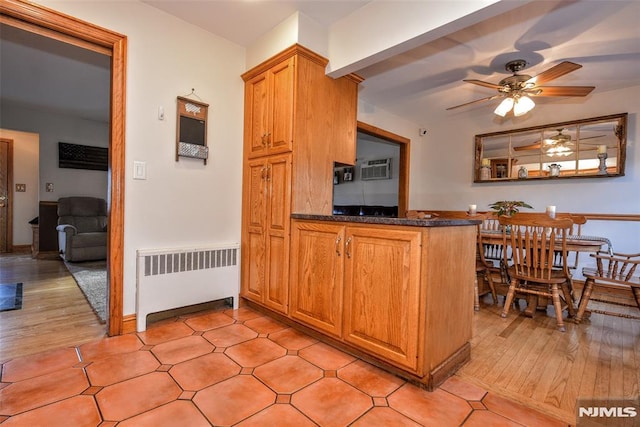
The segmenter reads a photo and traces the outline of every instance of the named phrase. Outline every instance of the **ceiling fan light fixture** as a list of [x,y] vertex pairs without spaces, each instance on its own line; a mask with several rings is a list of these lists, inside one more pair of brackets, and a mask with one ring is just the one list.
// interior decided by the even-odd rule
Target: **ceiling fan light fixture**
[[495,114],[501,116],[501,117],[505,117],[508,112],[512,109],[514,105],[514,98],[509,96],[502,101],[494,111]]
[[527,96],[519,96],[515,101],[513,108],[514,115],[517,117],[525,114],[532,110],[536,106],[533,100]]

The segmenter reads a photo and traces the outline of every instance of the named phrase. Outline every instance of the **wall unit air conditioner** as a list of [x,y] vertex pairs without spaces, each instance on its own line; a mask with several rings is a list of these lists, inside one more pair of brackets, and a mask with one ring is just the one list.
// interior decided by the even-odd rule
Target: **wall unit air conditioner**
[[361,180],[372,180],[391,179],[391,158],[386,158],[384,159],[370,160],[365,162],[361,167],[360,172],[360,176]]

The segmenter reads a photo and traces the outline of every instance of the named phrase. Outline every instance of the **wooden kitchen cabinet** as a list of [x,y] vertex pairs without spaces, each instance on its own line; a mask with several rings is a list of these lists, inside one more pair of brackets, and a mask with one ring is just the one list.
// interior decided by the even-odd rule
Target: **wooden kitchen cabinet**
[[244,276],[241,292],[244,296],[278,311],[286,314],[288,302],[288,276],[290,209],[291,154],[269,157],[249,161],[245,167],[244,186],[244,204],[246,208],[245,226],[243,232],[243,270]]
[[253,68],[242,75],[245,85],[245,106],[241,264],[241,296],[281,313],[289,313],[289,286],[290,212],[331,214],[333,205],[333,162],[355,162],[357,95],[358,84],[362,79],[352,74],[335,80],[324,73],[328,60],[297,44]]
[[291,237],[292,256],[290,280],[291,300],[290,317],[303,322],[312,327],[338,337],[342,336],[342,327],[344,264],[344,254],[345,226],[327,223],[299,222],[294,222]]
[[293,139],[294,74],[296,58],[292,57],[253,77],[246,82],[245,93],[245,103],[247,107],[245,113],[245,132],[247,143],[247,156],[251,158],[291,151]]
[[291,302],[290,316],[312,327],[331,334],[396,364],[413,370],[417,370],[419,331],[418,325],[420,302],[420,261],[422,233],[418,230],[367,227],[321,222],[292,222]]
[[344,340],[396,364],[415,370],[418,366],[419,318],[420,303],[421,245],[422,233],[418,230],[395,229],[366,227],[347,227],[345,247],[346,264],[345,269],[344,313]]
[[419,224],[403,225],[408,221],[401,219],[385,219],[382,224],[377,218],[360,218],[356,221],[344,221],[334,216],[293,214],[292,224],[290,289],[291,303],[288,319],[327,336],[333,343],[432,391],[469,359],[473,306],[473,285],[475,277],[475,224],[461,220],[456,224],[435,220],[424,220],[424,227]]

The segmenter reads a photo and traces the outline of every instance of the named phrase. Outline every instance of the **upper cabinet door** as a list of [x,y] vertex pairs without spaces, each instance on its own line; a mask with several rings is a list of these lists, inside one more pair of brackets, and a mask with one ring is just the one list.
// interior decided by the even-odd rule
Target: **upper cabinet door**
[[247,154],[250,158],[292,151],[293,129],[294,82],[295,56],[274,66],[268,70],[247,81],[245,88],[245,136],[247,147]]
[[295,56],[280,64],[275,66],[270,70],[271,78],[271,85],[270,83],[272,97],[271,114],[271,128],[267,138],[267,143],[269,154],[279,153],[292,151],[293,135],[294,87],[295,73]]

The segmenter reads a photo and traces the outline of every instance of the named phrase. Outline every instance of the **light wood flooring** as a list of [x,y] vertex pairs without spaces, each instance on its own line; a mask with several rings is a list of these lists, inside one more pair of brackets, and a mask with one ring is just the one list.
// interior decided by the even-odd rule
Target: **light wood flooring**
[[[567,321],[565,334],[556,330],[553,312],[536,312],[532,319],[512,310],[506,319],[501,318],[502,301],[497,305],[492,305],[491,296],[481,299],[481,310],[475,313],[471,361],[461,368],[456,375],[466,381],[572,424],[575,423],[575,408],[577,398],[638,398],[640,391],[640,321],[594,314],[580,325]],[[2,256],[0,260],[0,283],[24,282],[24,301],[22,310],[0,312],[0,361],[49,349],[84,343],[105,337],[106,326],[100,323],[72,278],[60,260],[33,260],[27,256]]]
[[12,358],[99,339],[106,335],[106,325],[101,323],[62,261],[58,259],[48,260],[36,260],[27,255],[1,254],[0,259],[0,283],[23,283],[23,297],[22,310],[0,311],[0,361],[4,361]]

